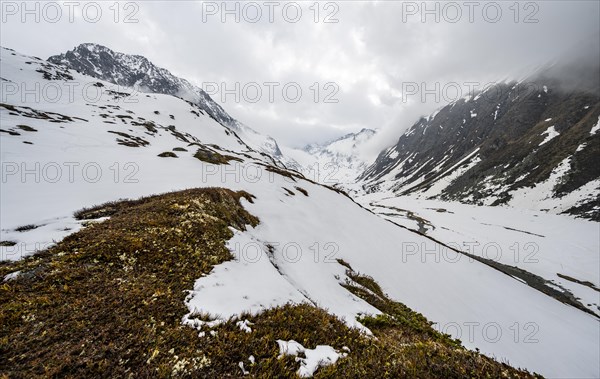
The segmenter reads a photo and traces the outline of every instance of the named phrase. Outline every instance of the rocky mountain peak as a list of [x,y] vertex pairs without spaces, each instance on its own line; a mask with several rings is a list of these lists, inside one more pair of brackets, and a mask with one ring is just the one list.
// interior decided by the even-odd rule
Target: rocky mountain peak
[[48,62],[58,64],[92,77],[126,87],[133,87],[142,92],[164,94],[179,97],[194,104],[220,124],[231,129],[236,133],[252,147],[270,155],[276,159],[281,157],[281,152],[277,143],[273,138],[261,134],[233,118],[201,88],[182,78],[176,76],[166,69],[158,67],[145,57],[138,55],[133,55],[116,52],[105,46],[92,43],[84,43],[67,52],[49,57]]

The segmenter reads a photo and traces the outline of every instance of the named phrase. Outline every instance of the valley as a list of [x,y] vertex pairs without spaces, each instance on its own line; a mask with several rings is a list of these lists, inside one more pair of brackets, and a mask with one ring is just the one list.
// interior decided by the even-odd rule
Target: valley
[[[492,114],[489,104],[462,101],[420,121],[371,161],[362,148],[379,132],[365,129],[322,144],[299,149],[280,146],[272,139],[236,121],[198,89],[140,57],[134,59],[101,46],[83,44],[72,53],[45,61],[3,47],[1,53],[3,96],[0,112],[2,169],[0,251],[1,304],[0,375],[33,376],[129,375],[221,377],[225,376],[408,377],[595,377],[600,370],[600,291],[600,255],[597,194],[597,123],[600,103],[593,95],[573,95],[574,108],[551,115],[563,98],[550,98],[532,122],[512,135],[495,136],[502,127],[462,119],[466,110]],[[24,90],[40,83],[61,87],[69,80],[99,91],[95,99],[80,91],[56,100],[24,96]],[[164,78],[160,86],[136,90],[127,78],[140,64],[151,79]],[[463,125],[484,141],[451,145],[452,139],[439,133],[453,133]],[[306,174],[315,166],[331,165],[337,170],[330,180]],[[558,136],[548,132],[549,115],[556,119]],[[515,180],[528,171],[534,179]],[[538,148],[524,153],[531,140]]]

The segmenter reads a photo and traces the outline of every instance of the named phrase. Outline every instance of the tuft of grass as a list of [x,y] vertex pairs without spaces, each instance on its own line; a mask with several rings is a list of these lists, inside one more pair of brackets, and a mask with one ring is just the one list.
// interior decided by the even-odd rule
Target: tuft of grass
[[116,139],[118,144],[129,147],[144,147],[150,144],[149,142],[144,139],[140,137],[133,136],[123,132],[113,131],[108,131],[108,133],[116,134],[121,137]]
[[155,124],[151,121],[147,121],[143,119],[141,119],[142,122],[133,121],[132,120],[131,125],[144,127],[146,130],[150,135],[154,135],[158,130]]
[[25,225],[15,228],[15,231],[19,232],[23,232],[35,229],[39,227],[41,225],[37,225],[30,224],[26,225]]
[[182,152],[187,152],[188,150],[184,148],[180,147],[177,147],[173,148],[173,151]]
[[350,264],[344,260],[340,258],[336,259],[338,263],[345,267],[350,271],[352,272],[353,270]]
[[263,165],[266,167],[266,171],[286,177],[290,179],[294,182],[296,182],[296,179],[304,179],[301,175],[291,171],[277,167],[269,165]]
[[385,297],[383,291],[377,282],[371,277],[366,275],[362,275],[351,270],[348,270],[346,273],[349,278],[355,283],[367,289],[376,295],[381,297]]
[[349,291],[358,297],[364,300],[384,313],[384,316],[366,317],[359,320],[364,325],[368,327],[387,326],[403,329],[405,334],[421,340],[433,340],[454,347],[461,347],[461,342],[453,339],[448,335],[443,335],[432,328],[433,323],[427,320],[425,316],[412,310],[404,304],[389,299],[380,286],[372,277],[355,272],[350,269],[345,272],[349,279],[343,286]]
[[197,151],[194,155],[194,157],[204,162],[214,164],[229,164],[230,161],[235,160],[233,161],[243,162],[243,160],[239,158],[227,155],[223,155],[213,150],[203,146],[200,146]]
[[12,136],[20,136],[20,133],[16,132],[12,130],[8,130],[0,129],[0,132],[6,133]]
[[304,189],[300,187],[296,186],[294,188],[303,194],[303,195],[308,197],[309,196],[307,191]]
[[158,157],[165,157],[174,158],[178,158],[178,157],[175,153],[171,152],[164,152],[159,154],[158,153]]
[[26,125],[16,125],[17,128],[23,130],[23,131],[32,132],[37,132],[37,129],[31,127]]
[[15,246],[17,243],[13,241],[0,241],[0,246],[5,247]]

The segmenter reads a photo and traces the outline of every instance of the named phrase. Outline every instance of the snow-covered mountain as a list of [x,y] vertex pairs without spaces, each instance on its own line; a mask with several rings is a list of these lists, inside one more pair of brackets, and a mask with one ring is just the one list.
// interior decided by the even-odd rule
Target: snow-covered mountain
[[201,88],[192,84],[185,79],[177,77],[164,68],[157,67],[145,57],[137,55],[130,55],[113,51],[107,47],[91,43],[84,43],[65,53],[49,57],[48,62],[61,65],[86,75],[125,87],[135,88],[142,92],[162,94],[176,96],[193,103],[220,124],[229,127],[254,149],[270,155],[276,159],[281,158],[281,152],[277,143],[273,138],[261,134],[244,124],[233,118]]
[[294,160],[288,166],[319,182],[332,185],[337,184],[341,185],[355,183],[356,179],[368,166],[375,158],[365,147],[378,132],[371,129],[363,129],[356,133],[350,133],[329,142],[310,144],[301,149],[284,148],[284,155]]
[[451,103],[428,117],[420,119],[401,136],[395,145],[383,151],[374,163],[360,177],[365,191],[390,191],[398,195],[412,194],[419,197],[452,200],[481,205],[506,205],[529,209],[547,210],[553,213],[567,213],[600,221],[600,166],[597,161],[600,154],[600,97],[597,92],[570,88],[548,76],[541,75],[522,82],[497,84],[486,91]]
[[[176,376],[191,372],[201,377],[237,376],[285,363],[286,375],[330,369],[321,365],[350,363],[371,369],[391,365],[403,374],[439,361],[446,370],[445,353],[468,358],[468,368],[500,365],[453,345],[451,349],[422,325],[423,316],[405,312],[410,308],[431,319],[439,330],[461,340],[466,347],[505,362],[553,377],[597,377],[600,370],[597,290],[599,282],[597,223],[531,211],[515,228],[512,219],[523,216],[508,209],[492,214],[485,207],[475,216],[457,206],[432,210],[417,204],[422,215],[402,210],[403,199],[382,199],[379,192],[361,199],[362,205],[380,209],[378,214],[362,207],[340,191],[274,165],[271,157],[253,148],[197,104],[167,94],[136,94],[136,90],[86,75],[2,47],[0,56],[3,90],[0,106],[0,159],[2,166],[0,252],[3,261],[0,298],[10,312],[2,314],[11,324],[0,329],[0,371],[26,366],[36,372],[46,373],[46,354],[68,351],[58,367],[68,373],[105,369],[95,361],[116,363],[106,369],[125,373],[134,361],[154,376],[156,362],[162,362],[162,376]],[[535,233],[540,242],[537,267],[519,266],[535,275],[533,284],[522,272],[511,274],[483,259],[471,259],[458,248],[448,250],[457,237],[469,241],[502,230],[502,249]],[[309,325],[306,341],[296,334],[306,317],[273,318],[284,326],[269,329],[273,319],[263,320],[261,314],[281,312],[289,304],[324,310],[343,321]],[[175,196],[159,207],[151,198],[122,205],[118,200],[199,187],[223,190],[185,199]],[[352,334],[352,349],[328,334],[355,327],[363,334]],[[65,88],[63,96],[25,96],[29,88]],[[377,361],[371,357],[382,352],[365,350],[392,335],[393,346]],[[101,218],[77,219],[73,212],[85,207],[101,211]],[[418,328],[424,339],[407,340],[397,327]],[[235,212],[236,200],[222,193],[237,193],[240,206],[252,217],[252,224]],[[352,157],[353,136],[332,144]],[[425,356],[417,368],[389,356]],[[567,301],[548,292],[548,287],[570,289],[574,295]],[[182,278],[180,271],[202,258],[202,269]],[[136,285],[140,277],[167,287],[160,291]],[[374,316],[370,328],[383,328],[385,334],[370,338],[365,315]],[[296,360],[283,358],[291,346],[306,354]],[[101,95],[92,101],[80,89],[94,87]],[[110,277],[100,286],[86,286],[88,279]],[[164,278],[149,259],[150,252],[157,255]],[[223,261],[215,254],[226,247],[232,256]],[[130,316],[127,323],[114,315],[125,308]],[[496,375],[518,376],[506,365]],[[188,292],[171,290],[181,282],[189,283]],[[58,321],[52,318],[53,309],[69,315]],[[218,355],[239,347],[245,348],[220,360]],[[458,367],[449,376],[464,377],[465,367]],[[139,215],[137,222],[125,223],[124,215]],[[57,249],[27,258],[50,245]],[[577,259],[561,252],[577,248]],[[94,241],[83,245],[80,231]],[[99,321],[113,327],[97,332]],[[74,92],[66,91],[70,82],[79,84]],[[434,234],[413,229],[430,229],[439,225]],[[461,225],[451,225],[462,217],[469,220]],[[471,256],[486,255],[485,251],[471,251]],[[324,327],[326,336],[311,332]],[[88,207],[105,202],[114,202],[99,208]],[[125,341],[112,339],[121,332]],[[110,239],[122,232],[126,238]]]

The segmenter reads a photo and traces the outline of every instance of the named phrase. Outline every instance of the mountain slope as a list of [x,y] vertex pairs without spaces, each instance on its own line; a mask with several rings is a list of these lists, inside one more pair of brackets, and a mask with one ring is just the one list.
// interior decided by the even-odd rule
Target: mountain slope
[[156,66],[145,57],[137,55],[129,55],[113,51],[105,46],[90,43],[82,44],[63,54],[52,56],[47,60],[52,63],[61,65],[86,75],[125,87],[135,88],[142,92],[163,94],[175,96],[194,103],[207,114],[222,125],[229,127],[239,134],[241,138],[257,150],[264,152],[275,158],[281,158],[281,152],[275,140],[270,137],[261,135],[249,127],[234,119],[202,89],[181,78],[176,77],[167,70]]
[[545,209],[555,213],[568,213],[600,221],[600,205],[597,195],[600,185],[600,168],[596,161],[600,153],[600,135],[597,131],[600,118],[600,97],[597,93],[564,89],[559,81],[547,78],[516,83],[498,84],[475,96],[456,101],[427,118],[422,118],[404,133],[395,145],[382,152],[374,163],[360,177],[366,191],[390,190],[399,195],[416,194],[421,197],[453,200],[482,205],[512,205],[533,209]]
[[363,172],[374,158],[367,153],[365,147],[377,133],[375,130],[367,129],[363,129],[357,133],[350,133],[331,141],[320,144],[311,144],[306,146],[302,149],[297,149],[285,148],[285,155],[293,159],[295,164],[288,165],[316,181],[327,184],[345,184],[354,183],[359,174]]
[[[478,261],[438,262],[410,258],[408,248],[416,245],[439,251],[445,246],[425,236],[395,225],[361,207],[340,192],[273,165],[268,157],[248,147],[242,140],[195,105],[170,95],[142,94],[134,103],[124,102],[134,92],[40,60],[1,49],[2,80],[7,84],[26,83],[4,97],[0,111],[0,157],[2,164],[0,254],[17,263],[1,263],[2,324],[0,342],[0,371],[13,369],[10,359],[37,375],[44,375],[44,354],[60,358],[52,361],[62,374],[127,372],[130,366],[160,368],[157,375],[176,376],[191,372],[216,377],[249,371],[274,374],[273,364],[291,376],[325,350],[335,366],[318,369],[334,377],[338,362],[343,376],[353,372],[377,373],[389,363],[398,375],[417,371],[428,377],[466,376],[462,363],[445,370],[443,363],[449,354],[483,368],[495,363],[436,340],[417,311],[471,349],[552,377],[598,377],[598,320],[595,316],[559,302],[521,281]],[[61,86],[69,80],[101,89],[102,96],[93,103],[78,91],[72,99],[23,96],[23,88],[35,88],[35,84]],[[278,359],[280,346],[296,346],[291,339],[305,347],[305,357]],[[200,187],[205,189],[122,202],[117,200]],[[524,325],[537,325],[536,343],[523,342]],[[503,335],[498,341],[481,332],[484,325],[500,326]],[[447,325],[471,325],[474,321],[482,323],[473,336]],[[121,323],[113,310],[123,307],[130,323]],[[424,334],[429,340],[401,340],[410,333]],[[389,362],[390,355],[414,358]],[[516,341],[512,333],[516,322],[520,337]],[[48,246],[47,252],[21,260]],[[369,330],[381,340],[368,339]],[[22,342],[27,340],[35,350],[31,351]],[[497,376],[497,365],[487,376]]]
[[[309,303],[291,304],[226,320],[206,320],[206,315],[193,314],[183,320],[192,327],[181,326],[181,315],[187,313],[182,294],[192,287],[197,276],[210,275],[215,266],[233,258],[225,243],[235,232],[258,226],[259,220],[244,209],[240,201],[253,201],[252,194],[217,188],[181,191],[129,201],[113,202],[77,212],[77,217],[92,224],[43,253],[12,265],[0,264],[0,278],[6,277],[0,292],[0,309],[2,313],[0,371],[3,375],[34,377],[60,373],[80,377],[110,376],[191,377],[215,378],[244,376],[288,378],[312,376],[316,370],[319,377],[362,376],[377,378],[388,376],[401,377],[409,370],[413,376],[446,378],[450,376],[531,378],[530,374],[461,347],[460,343],[435,330],[423,316],[386,297],[372,279],[354,272],[349,264],[345,263],[348,280],[344,287],[355,296],[385,311],[387,315],[360,317],[378,339],[372,338],[347,325],[340,319]],[[402,358],[390,361],[388,357],[400,349]],[[44,332],[40,334],[38,322],[43,323]],[[95,221],[100,215],[108,219],[102,222]]]

